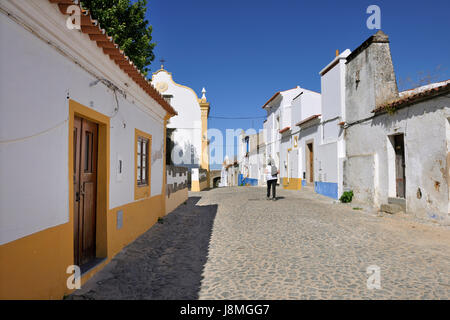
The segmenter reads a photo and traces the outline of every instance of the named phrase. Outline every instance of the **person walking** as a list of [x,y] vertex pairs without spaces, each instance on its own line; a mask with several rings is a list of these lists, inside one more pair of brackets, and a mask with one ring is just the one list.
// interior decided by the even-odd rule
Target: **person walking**
[[270,192],[272,188],[272,200],[276,201],[276,189],[278,170],[273,161],[269,159],[265,171],[267,183],[267,200],[270,200]]

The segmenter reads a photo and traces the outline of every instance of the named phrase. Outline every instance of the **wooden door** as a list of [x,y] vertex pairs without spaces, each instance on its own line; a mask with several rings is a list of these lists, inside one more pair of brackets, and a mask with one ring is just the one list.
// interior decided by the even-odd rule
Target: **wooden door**
[[74,256],[75,264],[80,266],[96,258],[96,206],[97,184],[97,160],[98,138],[98,125],[83,118],[75,117],[74,122],[74,139],[73,143],[74,147],[74,174],[73,178],[74,188]]
[[313,145],[314,144],[310,143],[308,144],[307,144],[309,156],[309,182],[312,183],[314,182],[314,156]]
[[396,155],[395,159],[396,173],[396,193],[397,197],[401,198],[405,198],[405,186],[406,182],[405,175],[405,164],[404,141],[404,134],[396,135],[394,137],[395,156]]

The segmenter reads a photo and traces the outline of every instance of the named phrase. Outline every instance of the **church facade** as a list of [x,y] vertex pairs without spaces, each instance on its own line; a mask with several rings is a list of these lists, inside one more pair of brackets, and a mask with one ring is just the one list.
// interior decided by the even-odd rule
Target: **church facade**
[[163,64],[160,69],[153,74],[152,79],[153,86],[163,95],[166,100],[178,113],[178,115],[170,119],[167,125],[168,151],[167,158],[167,163],[172,165],[186,167],[190,169],[189,179],[188,183],[193,191],[199,191],[208,187],[209,165],[209,143],[207,134],[210,105],[206,98],[206,91],[203,87],[201,99],[199,98],[194,90],[186,86],[176,83],[173,79],[171,73],[164,69]]

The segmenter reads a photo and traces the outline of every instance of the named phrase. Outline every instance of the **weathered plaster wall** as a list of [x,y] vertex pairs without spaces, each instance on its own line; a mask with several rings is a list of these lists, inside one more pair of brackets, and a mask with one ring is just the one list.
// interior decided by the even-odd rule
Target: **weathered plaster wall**
[[432,219],[445,223],[449,222],[448,210],[447,153],[447,130],[449,111],[448,97],[437,97],[400,109],[394,114],[373,115],[372,110],[398,97],[398,91],[387,36],[380,31],[365,42],[348,57],[346,77],[346,116],[348,127],[345,132],[347,157],[344,164],[344,188],[354,190],[355,200],[367,202],[377,207],[388,202],[388,197],[396,197],[395,154],[391,136],[397,134],[404,134],[405,142],[406,210],[417,217]]
[[349,123],[372,116],[371,112],[375,107],[393,99],[398,96],[398,91],[388,42],[374,42],[357,55],[347,62],[347,67],[345,84],[346,88],[346,119]]
[[387,203],[388,197],[395,197],[395,170],[393,170],[393,159],[389,152],[390,144],[388,136],[400,133],[405,134],[406,184],[406,201],[407,211],[418,217],[436,220],[443,223],[450,222],[448,203],[449,188],[448,183],[448,142],[447,133],[450,114],[449,95],[418,103],[409,107],[398,110],[394,115],[385,114],[360,124],[351,127],[346,130],[347,145],[347,155],[345,181],[346,188],[354,190],[356,199],[368,202],[378,206],[383,203]]

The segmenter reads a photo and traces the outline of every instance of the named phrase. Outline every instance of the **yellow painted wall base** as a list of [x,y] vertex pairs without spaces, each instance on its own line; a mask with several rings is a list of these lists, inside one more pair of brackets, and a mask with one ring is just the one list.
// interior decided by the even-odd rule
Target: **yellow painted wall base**
[[196,192],[200,191],[200,182],[196,180],[192,180],[191,185],[191,191]]
[[[66,268],[74,262],[73,253],[72,224],[68,223],[44,230],[0,246],[0,299],[61,299],[72,291],[66,287],[66,281],[70,275],[66,273]],[[107,216],[107,255],[106,260],[82,276],[82,285],[97,272],[103,268],[123,247],[129,244],[155,224],[158,218],[164,216],[162,196],[159,195],[109,210]],[[123,227],[117,231],[117,210],[123,210]]]
[[282,178],[282,180],[283,188],[289,190],[301,190],[301,183],[302,179],[298,178]]
[[208,180],[206,180],[201,182],[194,180],[192,180],[191,187],[191,191],[196,192],[201,191],[208,188]]
[[[154,225],[157,221],[159,217],[163,217],[165,214],[163,207],[163,199],[161,195],[158,195],[153,197],[130,203],[126,205],[109,210],[108,219],[108,257],[112,257],[122,250],[126,246]],[[117,227],[117,211],[123,210],[123,227],[118,230]]]
[[166,205],[166,211],[165,213],[166,215],[174,210],[188,199],[188,188],[184,188],[184,189],[176,191],[175,193],[171,193],[168,197],[167,195],[165,199]]
[[69,275],[66,272],[66,268],[73,263],[74,259],[73,254],[72,224],[68,223],[44,230],[0,246],[0,299],[61,299],[68,290],[66,287],[66,280]]

